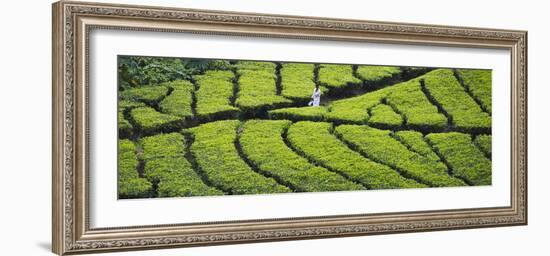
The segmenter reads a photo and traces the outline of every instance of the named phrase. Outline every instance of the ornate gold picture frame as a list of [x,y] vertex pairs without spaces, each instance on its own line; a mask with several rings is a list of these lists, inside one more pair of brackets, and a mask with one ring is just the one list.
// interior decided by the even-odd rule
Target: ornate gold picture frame
[[[53,159],[52,163],[53,175],[52,185],[53,201],[53,251],[60,255],[78,253],[193,246],[366,235],[521,225],[527,225],[527,31],[475,28],[305,17],[154,7],[102,4],[62,1],[53,4],[53,124]],[[510,146],[510,205],[478,208],[391,212],[360,214],[300,217],[191,223],[180,222],[172,224],[94,228],[90,227],[90,171],[89,64],[90,32],[98,29],[158,32],[159,38],[165,33],[187,33],[252,37],[377,43],[386,44],[458,47],[482,49],[502,49],[510,51]]]

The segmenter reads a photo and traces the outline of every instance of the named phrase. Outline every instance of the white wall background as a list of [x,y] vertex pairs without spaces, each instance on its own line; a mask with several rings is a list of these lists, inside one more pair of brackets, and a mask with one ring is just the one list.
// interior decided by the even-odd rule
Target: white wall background
[[[335,1],[277,0],[242,0],[218,1],[214,0],[176,1],[119,0],[117,2],[162,5],[175,5],[194,8],[362,19],[390,21],[486,27],[529,30],[529,36],[529,198],[529,226],[361,237],[236,245],[124,253],[117,253],[112,255],[263,255],[363,255],[368,254],[393,255],[548,255],[548,229],[550,225],[550,208],[549,204],[550,186],[546,185],[550,177],[546,160],[548,156],[546,143],[550,143],[548,112],[550,108],[550,83],[546,75],[550,56],[550,34],[546,25],[550,22],[545,1],[477,1],[465,0],[449,2],[421,0],[367,1],[339,0]],[[50,242],[51,119],[51,42],[51,18],[50,1],[10,1],[3,4],[0,19],[0,151],[0,190],[1,194],[0,227],[0,255],[53,255],[49,252]]]

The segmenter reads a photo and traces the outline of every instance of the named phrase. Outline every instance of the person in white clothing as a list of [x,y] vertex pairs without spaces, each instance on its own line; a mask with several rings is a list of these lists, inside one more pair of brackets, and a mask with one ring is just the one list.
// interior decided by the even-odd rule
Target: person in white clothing
[[313,106],[319,106],[320,104],[320,98],[322,93],[320,89],[318,84],[316,84],[312,95],[312,99],[313,99],[310,105]]

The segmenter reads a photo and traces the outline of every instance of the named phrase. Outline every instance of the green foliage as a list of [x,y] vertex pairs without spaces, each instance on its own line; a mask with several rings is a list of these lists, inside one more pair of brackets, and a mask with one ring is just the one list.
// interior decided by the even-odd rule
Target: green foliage
[[119,137],[124,138],[130,137],[132,135],[133,131],[133,127],[129,121],[124,118],[123,110],[119,109],[117,119],[118,117],[118,127]]
[[120,97],[125,100],[134,101],[139,101],[144,102],[148,104],[155,104],[165,97],[168,92],[168,88],[164,86],[143,86],[145,87],[134,88],[128,89],[120,92]]
[[176,116],[187,118],[193,116],[192,107],[192,95],[194,90],[194,86],[191,82],[183,80],[180,80],[172,82],[165,84],[165,85],[173,89],[172,93],[163,100],[160,104],[160,108],[162,112]]
[[318,78],[319,83],[324,86],[330,89],[339,88],[343,88],[352,85],[358,85],[362,83],[361,80],[353,76],[353,70],[352,65],[332,64],[321,64],[319,69]]
[[285,97],[295,100],[307,100],[311,99],[312,93],[315,87],[314,78],[314,64],[288,63],[284,63],[280,71],[281,77],[281,85],[282,89],[281,94]]
[[274,179],[265,177],[255,172],[241,159],[236,148],[235,143],[237,136],[237,128],[240,122],[236,120],[222,121],[212,122],[190,129],[195,139],[194,143],[191,146],[191,151],[195,157],[198,164],[207,176],[209,181],[217,187],[232,194],[258,194],[273,193],[292,192],[289,188],[279,185]]
[[394,134],[395,138],[405,145],[408,149],[421,155],[427,158],[432,161],[438,162],[440,160],[439,156],[435,153],[429,144],[425,141],[422,133],[414,131],[399,131]]
[[118,70],[120,87],[125,89],[126,88],[137,87],[148,84],[157,84],[169,81],[181,79],[190,79],[192,75],[200,73],[207,67],[209,60],[180,58],[152,57],[128,56],[121,56],[119,59]]
[[375,84],[389,79],[401,73],[401,69],[399,67],[385,66],[366,66],[362,65],[357,67],[356,73],[358,77],[367,83],[367,86],[371,84]]
[[360,96],[347,99],[339,100],[333,102],[329,107],[329,112],[326,116],[328,121],[332,121],[338,123],[350,123],[365,124],[369,118],[368,109],[369,109],[381,103],[382,100],[390,91],[386,89],[382,89],[374,92],[365,94]]
[[208,71],[201,75],[195,77],[197,84],[199,88],[196,92],[196,112],[199,117],[206,120],[214,120],[215,118],[226,117],[236,117],[239,111],[236,107],[232,106],[230,100],[233,95],[233,82],[234,74],[230,71]]
[[491,161],[484,157],[483,153],[472,143],[470,135],[454,132],[449,133],[435,133],[427,135],[426,137],[438,154],[442,155],[452,169],[453,175],[462,178],[475,185],[491,185]]
[[487,156],[491,157],[492,153],[492,136],[490,135],[479,135],[475,138],[474,142]]
[[184,156],[184,139],[182,134],[176,133],[170,133],[168,134],[160,134],[152,136],[144,137],[140,139],[140,144],[143,148],[142,159],[147,160],[156,158],[169,157]]
[[136,168],[137,168],[138,162],[135,152],[135,145],[130,140],[118,140],[118,198],[142,198],[151,196],[152,190],[152,184],[144,178],[140,178]]
[[229,61],[225,60],[211,60],[208,62],[207,69],[210,70],[230,70],[233,66]]
[[275,68],[275,64],[270,62],[241,61],[236,65],[239,76],[238,82],[239,89],[235,103],[239,108],[245,111],[251,112],[259,108],[266,108],[271,109],[292,102],[277,94]]
[[401,114],[405,117],[407,125],[412,128],[427,131],[434,129],[441,129],[447,126],[447,119],[443,114],[439,113],[437,107],[431,104],[426,96],[422,91],[419,80],[415,79],[387,88],[393,92],[387,96],[387,103],[394,108],[399,110]]
[[380,127],[396,127],[400,126],[403,122],[402,117],[391,108],[391,106],[384,104],[380,104],[375,106],[370,110],[372,115],[368,121],[369,125]]
[[459,77],[463,82],[463,83],[476,99],[481,103],[481,107],[485,110],[490,113],[492,110],[492,99],[491,95],[492,77],[492,70],[478,70],[458,69],[457,73]]
[[181,126],[182,124],[182,118],[174,116],[157,112],[156,110],[150,107],[140,107],[131,110],[131,115],[135,122],[138,127],[146,134],[153,133],[157,131],[172,130]]
[[157,193],[159,197],[193,196],[216,195],[220,195],[224,193],[203,183],[199,175],[193,170],[192,166],[184,157],[184,149],[185,143],[183,135],[178,133],[172,133],[168,134],[162,134],[153,136],[145,137],[140,140],[143,150],[142,157],[145,161],[144,174],[150,181],[158,183]]
[[324,120],[324,117],[328,110],[324,107],[301,107],[297,108],[295,107],[293,108],[284,108],[280,109],[272,110],[268,112],[271,119],[288,119],[296,121],[306,120],[315,121],[320,121]]
[[240,142],[243,151],[249,160],[263,172],[267,173],[271,176],[277,177],[298,191],[309,191],[307,192],[328,191],[359,190],[364,189],[362,186],[347,180],[343,177],[324,168],[313,165],[287,147],[281,136],[283,132],[292,122],[284,120],[277,121],[263,120],[251,120],[244,124]]
[[442,163],[433,161],[421,155],[411,151],[398,141],[390,136],[391,131],[372,128],[367,126],[347,125],[341,125],[336,128],[336,134],[358,151],[372,159],[387,165],[402,172],[405,176],[413,178],[425,184],[435,187],[463,186],[467,185],[459,179],[449,176],[446,166]]
[[358,153],[350,149],[343,143],[330,133],[331,127],[330,123],[304,121],[293,124],[288,131],[288,139],[293,146],[298,150],[309,157],[313,162],[330,168],[372,189],[408,188],[419,187],[425,187],[425,185],[417,183],[416,181],[404,178],[395,171],[387,166],[376,163],[368,159],[363,157]]
[[486,129],[490,129],[491,125],[491,118],[487,113],[483,112],[479,105],[470,97],[454,76],[452,70],[448,69],[439,69],[429,73],[424,76],[424,81],[426,88],[433,97],[451,117],[453,125],[466,131],[476,131]]
[[128,100],[124,100],[122,99],[118,101],[118,106],[119,110],[122,110],[130,108],[130,109],[133,108],[146,106],[144,103],[140,102],[132,101]]

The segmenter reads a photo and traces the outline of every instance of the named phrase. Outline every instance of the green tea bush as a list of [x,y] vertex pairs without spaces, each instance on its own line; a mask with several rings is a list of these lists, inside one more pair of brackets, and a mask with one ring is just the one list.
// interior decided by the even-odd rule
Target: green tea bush
[[377,129],[366,126],[348,125],[341,125],[336,128],[335,133],[354,148],[370,158],[399,170],[407,176],[433,187],[466,186],[466,184],[461,180],[449,175],[446,166],[442,163],[433,161],[421,155],[411,151],[398,141],[390,136],[390,131]]
[[333,122],[338,123],[347,123],[366,124],[369,117],[368,109],[380,104],[384,97],[386,97],[390,91],[386,88],[370,93],[365,94],[360,96],[347,99],[339,100],[333,102],[329,107],[329,113],[326,114],[326,119]]
[[400,127],[403,122],[402,117],[391,108],[391,106],[384,104],[380,104],[375,106],[371,110],[371,116],[368,120],[368,124],[372,126],[379,127]]
[[118,102],[118,108],[119,110],[132,109],[138,107],[142,107],[146,106],[144,103],[140,102],[133,101],[120,99]]
[[425,94],[422,92],[420,82],[416,79],[415,79],[390,87],[391,93],[387,97],[387,103],[394,108],[399,110],[401,114],[405,117],[407,126],[416,129],[424,131],[430,131],[434,129],[441,129],[447,126],[447,119],[443,114],[439,113],[437,107],[431,104]]
[[354,183],[335,173],[318,166],[313,165],[287,147],[283,139],[282,134],[292,122],[284,120],[273,121],[269,120],[252,120],[244,123],[242,135],[239,140],[243,151],[247,158],[263,172],[268,173],[270,176],[277,177],[296,190],[312,192],[321,191],[333,191],[356,190],[365,189],[361,185]]
[[429,144],[425,141],[422,133],[414,131],[399,131],[394,134],[395,138],[405,145],[408,149],[421,155],[425,157],[434,162],[439,162],[440,160],[439,156],[435,153]]
[[160,131],[167,131],[176,129],[182,125],[183,119],[180,117],[170,115],[157,112],[156,110],[150,107],[140,107],[131,110],[131,115],[139,129],[145,134],[151,134]]
[[224,121],[211,122],[188,130],[194,135],[194,142],[191,146],[191,151],[200,167],[207,176],[209,181],[215,186],[225,191],[230,191],[231,194],[260,194],[271,193],[292,192],[289,188],[278,184],[274,179],[263,176],[253,171],[240,157],[235,144],[237,137],[237,128],[240,123],[236,120],[228,120]]
[[165,97],[168,92],[168,87],[163,86],[154,85],[156,86],[146,86],[135,88],[128,89],[120,92],[120,97],[125,100],[133,101],[137,101],[144,102],[148,104],[156,104]]
[[160,104],[160,108],[162,112],[176,116],[184,118],[188,118],[193,116],[192,107],[193,96],[194,86],[190,81],[180,80],[164,84],[168,87],[172,88],[172,93],[163,100]]
[[321,85],[326,87],[331,91],[335,90],[339,92],[343,92],[342,88],[358,86],[362,84],[362,81],[353,75],[353,69],[352,65],[332,64],[321,64],[318,73],[318,81]]
[[426,138],[433,147],[447,162],[452,169],[453,175],[461,178],[469,182],[474,185],[491,185],[491,161],[485,157],[481,151],[473,144],[470,135],[454,132],[449,133],[433,133],[426,136]]
[[281,96],[277,95],[276,80],[275,70],[276,64],[269,62],[240,61],[236,65],[239,76],[238,81],[239,89],[235,103],[240,109],[248,113],[255,113],[260,108],[265,108],[270,109],[287,105],[292,102],[291,101]]
[[119,198],[139,198],[150,197],[152,194],[152,184],[148,180],[139,177],[137,169],[138,162],[135,151],[135,146],[132,141],[124,139],[118,141],[118,194]]
[[195,94],[197,102],[196,103],[196,112],[200,119],[207,120],[214,120],[218,118],[233,118],[238,116],[239,109],[231,105],[230,99],[233,97],[233,84],[234,74],[230,71],[208,71],[201,75],[195,77],[197,84],[199,88]]
[[362,65],[357,68],[356,72],[357,76],[364,81],[366,85],[370,88],[374,87],[375,88],[379,86],[379,85],[383,83],[387,84],[392,82],[390,81],[401,73],[401,69],[399,67],[385,66],[366,66]]
[[474,139],[474,143],[488,156],[491,157],[492,153],[492,136],[490,135],[479,135]]
[[346,176],[353,180],[362,184],[371,189],[407,188],[424,187],[426,186],[413,180],[405,178],[396,171],[387,166],[374,162],[351,150],[342,142],[330,133],[331,127],[330,123],[304,121],[293,124],[288,131],[288,141],[299,151],[310,158],[315,163],[325,166]]
[[280,71],[281,79],[281,85],[282,89],[281,94],[285,97],[298,101],[307,101],[311,99],[312,94],[315,87],[314,78],[314,64],[290,63],[284,63]]
[[301,121],[305,120],[316,121],[320,121],[324,120],[324,117],[328,110],[324,107],[296,107],[292,108],[284,108],[280,109],[272,110],[268,112],[270,119],[289,119],[295,121]]
[[220,195],[224,193],[204,184],[199,175],[193,169],[191,164],[184,157],[185,140],[183,135],[179,133],[171,133],[167,134],[162,134],[140,138],[140,144],[143,150],[141,157],[145,162],[144,171],[145,176],[152,182],[158,183],[157,191],[158,197],[200,196],[211,195]]
[[127,138],[133,135],[133,127],[129,121],[125,119],[123,110],[119,109],[117,118],[118,120],[118,133],[119,138]]
[[162,134],[151,136],[141,138],[139,142],[143,150],[141,157],[145,160],[164,157],[174,157],[178,156],[183,157],[184,155],[184,139],[183,135],[175,132],[174,133]]
[[479,105],[471,98],[455,78],[452,70],[448,69],[439,69],[429,73],[424,76],[424,80],[425,86],[431,95],[451,117],[453,125],[466,132],[483,131],[491,128],[491,118],[487,113],[483,112]]
[[458,76],[463,82],[463,83],[473,95],[481,104],[481,107],[485,110],[490,113],[492,110],[492,99],[491,95],[492,77],[492,70],[478,70],[458,69],[457,72]]

